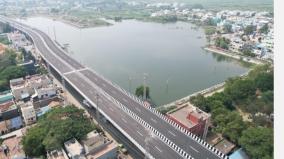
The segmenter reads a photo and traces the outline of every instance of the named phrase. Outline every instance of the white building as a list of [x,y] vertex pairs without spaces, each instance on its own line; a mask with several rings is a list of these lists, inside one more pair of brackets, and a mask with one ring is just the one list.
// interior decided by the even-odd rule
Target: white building
[[57,94],[56,89],[57,88],[51,87],[47,87],[45,88],[41,88],[35,89],[35,94],[32,96],[36,96],[39,98],[37,99],[49,98],[55,96]]
[[26,125],[28,125],[32,124],[36,122],[36,115],[34,107],[31,102],[26,102],[28,103],[24,103],[20,104],[22,115],[23,118]]
[[70,140],[68,140],[68,141],[64,143],[64,146],[67,152],[68,157],[71,159],[85,159],[84,153],[84,149],[82,145],[74,138]]
[[27,76],[25,80],[22,78],[14,79],[10,80],[10,86],[13,94],[17,102],[18,101],[27,98],[31,96],[35,93],[35,89],[37,89],[51,87],[52,81],[45,75],[36,75],[32,76]]

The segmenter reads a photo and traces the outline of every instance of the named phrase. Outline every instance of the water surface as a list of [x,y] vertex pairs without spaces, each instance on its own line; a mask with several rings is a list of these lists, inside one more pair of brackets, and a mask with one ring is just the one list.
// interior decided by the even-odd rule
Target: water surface
[[207,52],[202,49],[206,43],[204,32],[200,29],[192,29],[192,24],[181,22],[167,24],[163,24],[147,22],[142,22],[134,20],[127,20],[110,26],[84,29],[79,29],[58,21],[54,21],[51,19],[40,17],[35,17],[20,21],[40,29],[50,35],[54,40],[54,30],[55,32],[57,41],[62,44],[69,43],[69,53],[76,59],[105,76],[127,90],[129,90],[134,93],[136,86],[143,84],[143,72],[148,74],[146,81],[150,88],[150,94],[157,105],[165,104],[216,84],[222,82],[228,78],[244,73],[248,70],[248,67],[244,66],[238,61],[219,55],[214,54]]

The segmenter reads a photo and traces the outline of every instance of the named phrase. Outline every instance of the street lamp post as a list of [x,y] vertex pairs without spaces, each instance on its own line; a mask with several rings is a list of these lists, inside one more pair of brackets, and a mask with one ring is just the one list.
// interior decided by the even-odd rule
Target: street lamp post
[[96,102],[97,108],[96,113],[98,125],[100,127],[99,121],[100,123],[99,119],[100,121],[99,114],[99,94],[97,93],[95,94],[96,98]]

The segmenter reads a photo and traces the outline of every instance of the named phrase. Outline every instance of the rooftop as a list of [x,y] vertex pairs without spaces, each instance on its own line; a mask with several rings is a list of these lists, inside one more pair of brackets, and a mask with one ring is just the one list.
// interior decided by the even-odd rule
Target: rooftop
[[206,120],[211,116],[205,112],[204,112],[196,107],[192,105],[188,102],[188,103],[181,104],[176,107],[178,107],[177,110],[172,112],[168,114],[169,116],[174,118],[189,128],[193,127],[198,124],[192,121],[187,118],[189,114],[193,116],[199,120]]
[[227,140],[225,139],[222,140],[222,141],[215,145],[215,149],[216,148],[222,152],[222,153],[227,154],[233,150],[234,147],[235,149],[235,145]]
[[50,159],[68,159],[68,158],[64,150],[62,148],[59,150],[55,150],[47,152],[47,158]]
[[13,99],[13,95],[9,89],[8,91],[0,92],[0,103],[6,103],[4,102],[9,101]]
[[114,142],[111,143],[107,145],[106,146],[105,148],[98,152],[94,154],[90,154],[86,156],[87,158],[88,159],[94,159],[98,158],[103,155],[109,152],[114,149],[117,149],[118,145]]
[[65,142],[64,144],[66,151],[67,149],[68,155],[69,157],[80,158],[84,158],[82,157],[83,151],[83,146],[74,138],[72,138],[72,139]]
[[10,80],[11,89],[19,88],[23,87],[27,87],[29,86],[31,87],[35,85],[44,85],[48,83],[51,84],[51,80],[45,75],[37,75],[39,74],[31,76],[26,76],[25,80],[24,78],[19,78]]
[[244,152],[242,148],[239,149],[229,156],[230,159],[249,159],[248,155]]
[[7,158],[14,158],[22,156],[26,156],[24,154],[24,152],[21,147],[22,147],[20,141],[21,143],[21,139],[22,137],[20,136],[11,136],[11,137],[4,139],[4,140],[2,145],[6,145],[9,149],[10,151],[7,157],[5,156],[3,151],[0,151],[0,158],[6,159]]
[[14,101],[11,100],[4,103],[1,103],[0,106],[0,112],[4,112],[12,109],[16,109],[17,107],[14,102]]

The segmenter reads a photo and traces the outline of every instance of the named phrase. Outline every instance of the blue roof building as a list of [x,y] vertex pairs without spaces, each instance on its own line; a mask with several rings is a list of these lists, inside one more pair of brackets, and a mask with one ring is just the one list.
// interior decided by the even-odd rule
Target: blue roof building
[[233,153],[229,156],[229,159],[249,159],[249,157],[248,156],[242,148],[239,149]]

